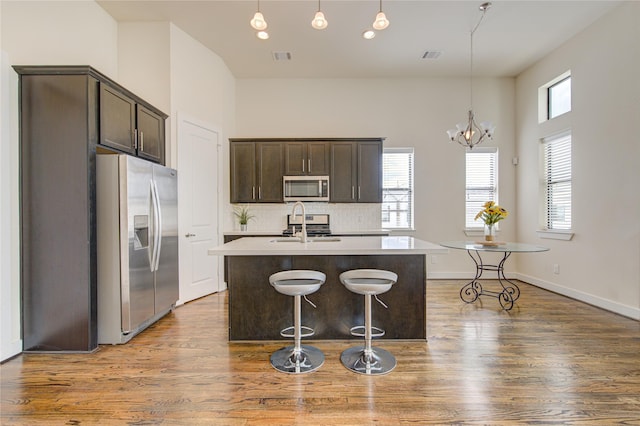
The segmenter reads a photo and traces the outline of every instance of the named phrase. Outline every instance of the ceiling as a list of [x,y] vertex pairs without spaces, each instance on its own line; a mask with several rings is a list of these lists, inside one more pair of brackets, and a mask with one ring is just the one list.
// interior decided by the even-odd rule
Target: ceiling
[[[482,16],[479,8],[481,1],[382,0],[382,7],[391,24],[371,40],[364,40],[360,33],[370,27],[379,8],[377,0],[323,0],[320,5],[330,25],[324,30],[315,30],[309,25],[319,5],[316,0],[262,0],[259,7],[268,24],[269,40],[259,40],[249,23],[258,5],[256,0],[208,1],[181,1],[97,0],[99,4],[119,22],[138,21],[170,21],[221,57],[236,78],[403,78],[468,76],[470,68],[470,32]],[[495,0],[474,35],[473,76],[515,76],[615,7],[620,1]],[[272,52],[291,52],[291,61],[274,61]],[[438,59],[421,59],[426,50],[442,52]]]

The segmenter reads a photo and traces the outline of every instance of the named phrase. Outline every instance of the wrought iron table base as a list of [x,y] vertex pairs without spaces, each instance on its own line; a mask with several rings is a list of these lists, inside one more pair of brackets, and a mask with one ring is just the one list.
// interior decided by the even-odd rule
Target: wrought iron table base
[[[476,265],[476,274],[473,280],[462,287],[460,291],[460,296],[463,301],[467,303],[474,303],[479,297],[484,295],[498,298],[501,307],[505,310],[511,310],[515,301],[520,297],[520,290],[518,286],[507,278],[504,273],[504,265],[506,261],[511,254],[509,251],[505,251],[503,257],[497,265],[484,264],[478,251],[474,250],[466,250]],[[503,291],[492,291],[484,289],[482,285],[479,281],[484,271],[496,271],[499,282]]]

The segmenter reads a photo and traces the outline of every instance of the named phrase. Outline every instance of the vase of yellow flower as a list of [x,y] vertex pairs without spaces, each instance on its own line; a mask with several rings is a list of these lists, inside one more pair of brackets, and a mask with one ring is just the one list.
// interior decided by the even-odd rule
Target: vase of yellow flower
[[493,224],[485,224],[484,227],[484,237],[486,241],[493,241],[495,237],[495,225]]
[[498,222],[508,216],[507,210],[491,201],[486,201],[482,210],[476,215],[475,220],[482,219],[485,225],[484,229],[485,241],[493,241],[495,237],[496,225]]

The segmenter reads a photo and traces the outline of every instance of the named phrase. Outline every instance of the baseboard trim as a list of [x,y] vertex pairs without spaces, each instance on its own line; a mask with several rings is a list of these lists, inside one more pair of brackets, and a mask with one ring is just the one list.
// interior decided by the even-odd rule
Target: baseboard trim
[[562,295],[594,306],[635,320],[640,320],[640,308],[636,308],[618,303],[576,290],[520,273],[515,273],[514,277],[524,282]]

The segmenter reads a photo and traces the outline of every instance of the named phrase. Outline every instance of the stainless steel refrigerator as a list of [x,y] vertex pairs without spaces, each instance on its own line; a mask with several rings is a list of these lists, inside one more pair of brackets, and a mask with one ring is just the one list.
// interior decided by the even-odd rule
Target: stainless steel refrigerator
[[127,155],[97,155],[97,180],[96,184],[98,272],[98,344],[114,344],[125,343],[173,309],[178,298],[178,232],[177,209],[177,172],[169,168]]

